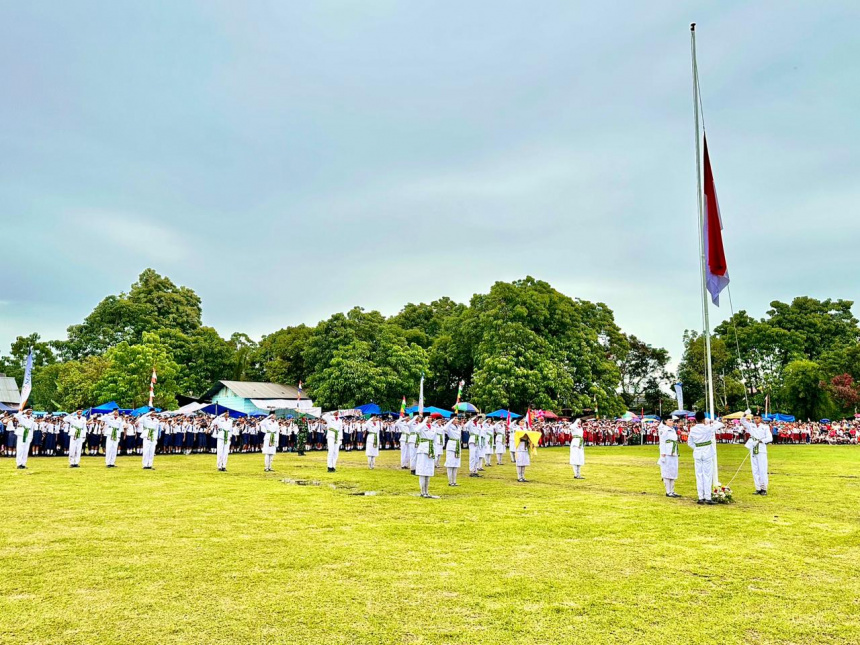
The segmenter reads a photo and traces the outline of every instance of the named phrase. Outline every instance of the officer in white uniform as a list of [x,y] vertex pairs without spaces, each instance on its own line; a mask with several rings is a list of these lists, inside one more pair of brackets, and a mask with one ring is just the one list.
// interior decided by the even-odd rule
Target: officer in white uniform
[[139,432],[142,438],[142,469],[154,469],[153,465],[156,446],[159,436],[159,429],[160,425],[159,420],[152,412],[148,412],[139,419],[138,424]]
[[715,434],[717,430],[723,427],[722,423],[706,420],[704,412],[700,410],[696,412],[695,418],[698,423],[691,428],[689,433],[687,443],[693,450],[693,454],[698,496],[698,504],[705,504],[712,505],[716,503],[712,500],[715,449]]
[[368,462],[369,469],[374,469],[375,465],[375,461],[379,454],[380,446],[380,439],[381,425],[379,421],[376,417],[371,417],[364,425],[364,430],[366,434],[365,443],[365,452]]
[[343,435],[343,422],[337,417],[337,413],[325,413],[322,418],[326,425],[327,457],[327,472],[336,472],[336,467]]
[[262,451],[265,463],[264,472],[272,472],[273,460],[279,444],[281,428],[279,422],[277,421],[274,412],[266,417],[260,425],[263,434],[263,442]]
[[675,428],[675,417],[669,417],[658,427],[660,457],[658,461],[661,471],[661,476],[663,480],[667,497],[676,498],[681,497],[675,493],[675,483],[678,476],[678,469],[680,446],[677,432]]
[[226,472],[227,460],[230,449],[231,439],[235,432],[233,422],[229,415],[229,412],[226,412],[215,418],[212,423],[212,434],[217,443],[216,448],[216,461],[218,472]]
[[105,463],[107,468],[114,468],[119,444],[122,437],[123,421],[119,416],[118,410],[114,410],[110,415],[103,417],[103,433],[106,438],[105,447]]
[[35,427],[37,423],[36,419],[32,415],[32,410],[28,409],[23,412],[19,412],[14,415],[16,422],[16,426],[15,433],[17,437],[16,444],[16,461],[17,469],[25,469],[26,467]]
[[570,455],[570,464],[573,468],[575,479],[583,479],[581,472],[581,467],[585,464],[584,443],[584,433],[581,424],[581,420],[577,419],[571,428]]
[[69,424],[69,460],[70,468],[78,468],[79,466],[83,444],[85,440],[87,432],[87,419],[82,414],[82,410],[77,410],[75,414],[66,416],[64,421]]

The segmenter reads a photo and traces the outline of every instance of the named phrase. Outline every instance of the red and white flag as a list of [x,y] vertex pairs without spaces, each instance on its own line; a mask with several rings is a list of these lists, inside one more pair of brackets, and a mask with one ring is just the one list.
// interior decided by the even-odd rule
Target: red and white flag
[[154,388],[157,381],[157,375],[154,367],[153,369],[150,385],[149,402],[148,406],[152,409],[154,400]]
[[704,143],[704,234],[706,281],[706,286],[715,305],[719,306],[719,296],[721,292],[730,282],[724,250],[722,236],[722,224],[708,150],[707,141],[705,136]]

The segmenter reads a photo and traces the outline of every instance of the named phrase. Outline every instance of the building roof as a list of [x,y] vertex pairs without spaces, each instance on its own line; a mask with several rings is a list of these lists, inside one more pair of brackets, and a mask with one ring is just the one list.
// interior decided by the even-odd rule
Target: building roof
[[238,397],[250,399],[298,399],[298,389],[294,386],[263,382],[237,381],[229,381],[223,380],[218,382],[201,398],[204,399],[210,399],[214,396],[224,387],[228,388]]
[[8,404],[19,404],[20,400],[20,394],[16,380],[12,377],[2,375],[0,378],[0,402]]

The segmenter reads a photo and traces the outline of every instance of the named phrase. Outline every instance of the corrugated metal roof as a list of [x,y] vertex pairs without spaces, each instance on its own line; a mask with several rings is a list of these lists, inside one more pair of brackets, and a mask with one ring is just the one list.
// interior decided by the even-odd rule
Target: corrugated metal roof
[[0,377],[0,402],[8,404],[13,404],[17,405],[20,401],[20,392],[18,388],[16,380],[12,377],[2,376],[4,377]]
[[238,397],[250,399],[298,399],[298,389],[293,386],[262,382],[228,381],[220,381],[203,397],[208,399],[218,393],[222,386],[228,388]]

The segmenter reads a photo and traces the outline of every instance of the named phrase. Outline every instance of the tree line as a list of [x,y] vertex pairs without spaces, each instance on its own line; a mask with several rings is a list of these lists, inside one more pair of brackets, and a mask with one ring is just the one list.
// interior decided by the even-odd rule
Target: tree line
[[[202,303],[197,293],[147,268],[127,292],[105,297],[82,322],[68,327],[66,340],[43,341],[37,334],[18,337],[0,363],[0,370],[22,381],[24,360],[30,347],[34,349],[32,407],[51,411],[87,408],[112,399],[127,408],[147,404],[151,369],[158,371],[155,404],[165,410],[177,407],[177,395],[199,397],[218,380],[251,380],[304,385],[305,392],[324,408],[349,407],[373,401],[387,409],[398,410],[402,396],[414,401],[423,374],[427,403],[452,407],[461,380],[466,398],[483,410],[541,408],[577,414],[592,411],[609,416],[623,413],[627,409],[672,410],[676,402],[666,391],[677,378],[683,381],[688,401],[703,408],[704,355],[702,338],[694,332],[685,333],[685,351],[677,374],[668,372],[669,353],[619,329],[609,306],[563,295],[547,283],[530,277],[508,283],[498,282],[465,304],[444,297],[430,303],[407,304],[393,317],[356,307],[310,326],[302,324],[277,330],[257,341],[238,331],[227,338],[202,323]],[[742,311],[716,328],[712,342],[719,411],[762,404],[768,395],[773,408],[805,416],[846,411],[857,402],[860,350],[857,320],[851,314],[851,302],[798,298],[789,305],[773,302],[767,318],[756,321]]]

